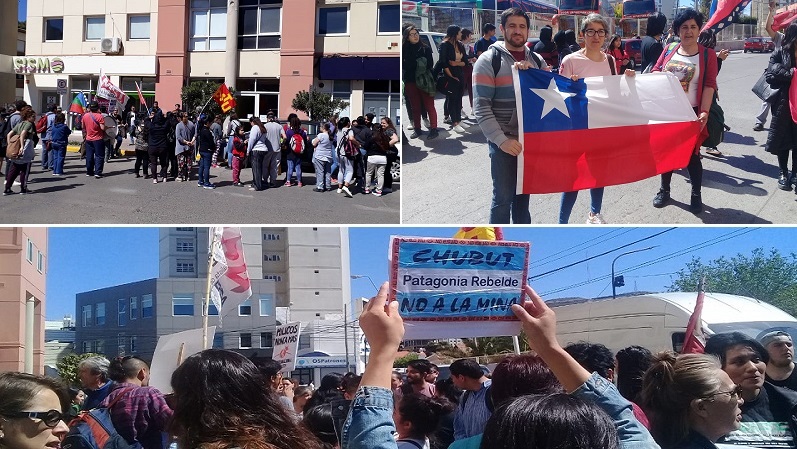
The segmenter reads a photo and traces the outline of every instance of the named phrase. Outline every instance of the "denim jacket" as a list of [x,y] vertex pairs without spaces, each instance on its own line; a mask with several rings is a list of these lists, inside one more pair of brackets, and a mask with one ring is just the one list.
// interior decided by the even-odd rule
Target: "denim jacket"
[[[343,427],[341,441],[341,449],[396,449],[397,445],[391,433],[396,430],[392,419],[393,407],[393,395],[390,390],[378,387],[361,387],[357,392],[347,419]],[[593,402],[606,412],[614,422],[617,429],[621,449],[660,449],[650,434],[633,415],[631,403],[621,396],[619,392],[611,382],[593,372],[589,379],[571,394],[583,400]]]

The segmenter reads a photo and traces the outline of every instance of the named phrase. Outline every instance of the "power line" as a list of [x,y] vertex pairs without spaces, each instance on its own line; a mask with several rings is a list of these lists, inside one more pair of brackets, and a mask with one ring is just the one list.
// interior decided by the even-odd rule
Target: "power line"
[[[637,229],[637,228],[616,228],[602,235],[570,247],[537,260],[530,264],[530,267],[537,267],[546,265],[555,261],[560,260],[576,252],[591,243],[597,240],[602,242],[606,242],[619,237],[627,233]],[[617,232],[621,233],[613,236],[610,235]],[[561,254],[565,255],[558,257]]]

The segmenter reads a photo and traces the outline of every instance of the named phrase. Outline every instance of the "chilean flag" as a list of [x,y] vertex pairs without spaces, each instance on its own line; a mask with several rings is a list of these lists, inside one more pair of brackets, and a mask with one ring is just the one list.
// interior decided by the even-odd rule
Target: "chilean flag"
[[519,132],[523,149],[518,157],[517,194],[535,194],[565,192],[634,182],[685,167],[696,147],[700,125],[679,81],[674,75],[659,73],[638,75],[634,77],[620,76],[590,77],[575,82],[560,75],[536,69],[520,70],[513,68],[516,97],[520,99],[518,111]]

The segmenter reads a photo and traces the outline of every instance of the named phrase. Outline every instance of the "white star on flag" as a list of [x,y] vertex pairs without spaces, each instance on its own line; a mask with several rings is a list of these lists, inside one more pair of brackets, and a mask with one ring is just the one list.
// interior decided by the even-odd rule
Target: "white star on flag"
[[548,89],[530,88],[535,94],[544,100],[541,119],[545,117],[549,113],[555,109],[563,113],[566,117],[570,118],[568,110],[565,101],[566,99],[576,95],[575,93],[563,92],[558,90],[554,79],[551,79]]

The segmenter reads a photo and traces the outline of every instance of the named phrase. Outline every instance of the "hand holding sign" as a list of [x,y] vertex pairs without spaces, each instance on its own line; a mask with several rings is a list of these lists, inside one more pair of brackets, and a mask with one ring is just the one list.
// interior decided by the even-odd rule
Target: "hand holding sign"
[[391,389],[391,374],[396,353],[404,335],[404,325],[398,310],[398,302],[392,301],[387,305],[389,285],[386,281],[381,286],[377,295],[368,302],[359,318],[359,323],[371,347],[370,357],[361,381],[361,387],[373,386]]
[[524,291],[527,298],[522,304],[514,304],[511,308],[516,317],[521,321],[523,330],[530,346],[533,350],[541,355],[552,348],[558,346],[556,335],[556,317],[554,311],[548,307],[541,298],[530,286],[526,285]]

